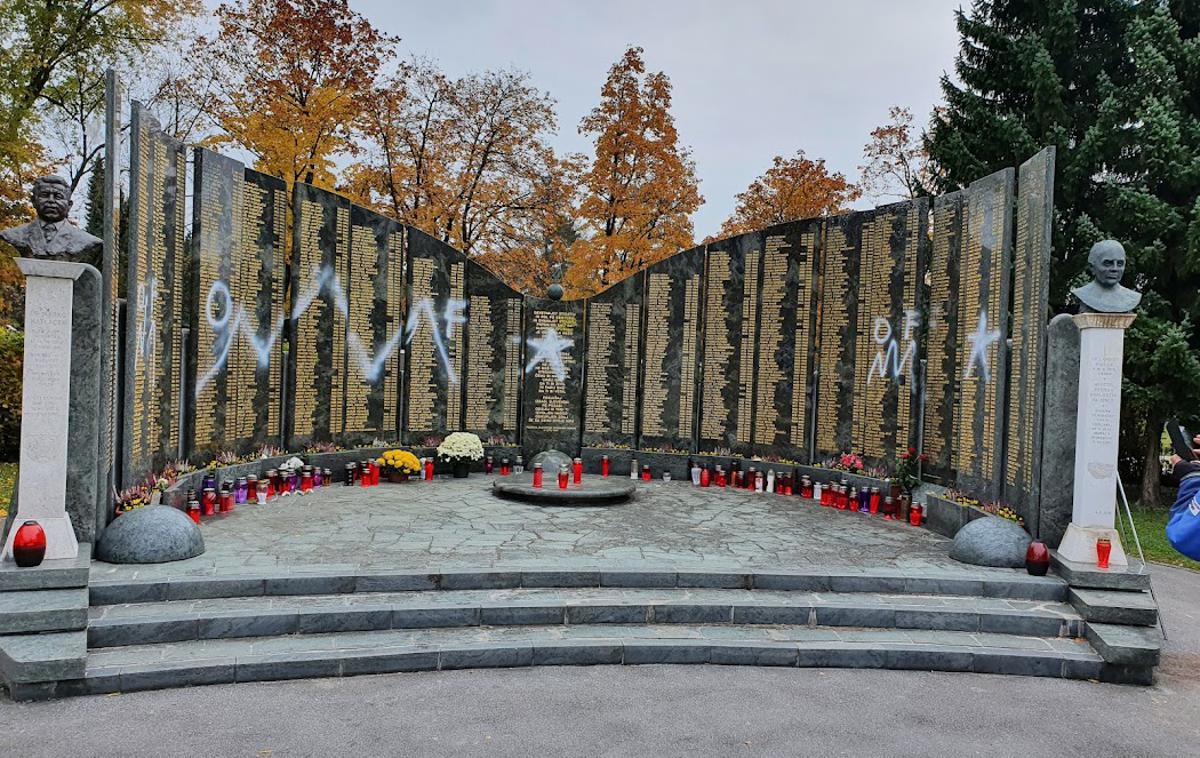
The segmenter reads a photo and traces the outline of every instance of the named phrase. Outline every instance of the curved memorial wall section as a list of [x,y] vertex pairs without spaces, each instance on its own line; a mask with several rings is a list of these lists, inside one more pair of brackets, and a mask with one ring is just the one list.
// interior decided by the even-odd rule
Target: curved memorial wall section
[[829,217],[794,221],[681,251],[585,299],[557,301],[516,292],[487,269],[441,241],[326,190],[298,183],[289,198],[282,182],[208,150],[194,149],[191,246],[183,243],[185,146],[166,135],[136,103],[132,120],[131,220],[122,445],[125,484],[177,457],[207,458],[229,449],[242,455],[267,445],[300,450],[315,443],[436,445],[449,431],[470,430],[494,447],[522,447],[527,456],[552,447],[572,455],[609,450],[748,457],[811,465],[850,451],[872,465],[891,467],[911,446],[929,454],[925,477],[989,499],[1003,498],[1028,518],[1038,510],[1054,152],[1047,148],[1020,168],[999,171],[958,192]]

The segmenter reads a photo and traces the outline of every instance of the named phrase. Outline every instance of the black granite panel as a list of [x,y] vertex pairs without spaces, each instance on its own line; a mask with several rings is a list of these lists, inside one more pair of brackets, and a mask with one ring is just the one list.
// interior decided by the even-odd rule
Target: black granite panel
[[[702,452],[723,455],[735,449],[741,450],[747,441],[750,421],[748,407],[752,400],[746,392],[752,389],[753,348],[757,311],[757,267],[761,257],[760,236],[752,233],[707,245],[704,288],[699,424],[697,429],[698,449]],[[747,275],[747,265],[753,266],[752,275]]]
[[521,375],[523,296],[500,280],[483,266],[467,260],[466,281],[468,321],[465,337],[466,366],[464,384],[464,429],[479,435],[486,444],[513,445],[518,441]]
[[1013,279],[1013,318],[1007,414],[1006,452],[1003,499],[1024,516],[1033,533],[1038,533],[1039,489],[1041,454],[1046,335],[1048,312],[1048,283],[1050,266],[1055,148],[1049,146],[1020,166],[1016,213],[1017,219]]
[[557,301],[527,297],[524,302],[525,360],[523,375],[522,418],[522,444],[527,458],[548,449],[556,449],[571,456],[578,455],[582,425],[585,300]]
[[925,401],[922,450],[928,457],[923,473],[928,480],[947,486],[953,485],[955,479],[952,464],[952,452],[954,443],[955,402],[960,374],[958,347],[959,340],[958,303],[960,262],[965,241],[967,196],[966,190],[937,197],[934,202],[931,253],[929,263],[929,302],[927,310],[926,363],[923,392]]
[[187,359],[188,429],[190,452],[214,453],[224,450],[244,451],[266,444],[279,445],[284,361],[282,334],[285,322],[285,271],[286,185],[280,180],[245,168],[241,163],[197,147],[195,155],[190,313],[186,316],[191,328]]
[[810,385],[816,318],[817,264],[820,240],[820,220],[815,219],[778,225],[762,231],[763,247],[759,301],[758,332],[751,441],[754,454],[808,462],[810,446]]
[[293,449],[302,447],[311,441],[330,441],[344,432],[347,369],[346,324],[347,303],[343,280],[349,248],[351,204],[345,197],[299,182],[294,189],[294,218],[291,278],[292,302],[289,356],[290,440]]
[[1008,312],[1011,256],[1014,169],[1006,169],[971,184],[968,190],[965,239],[960,262],[958,286],[958,393],[956,397],[952,462],[958,486],[985,500],[1000,498],[1004,442],[1004,405],[1007,363]]
[[179,455],[183,344],[182,304],[188,256],[184,241],[186,166],[184,144],[162,131],[158,121],[136,100],[132,107],[130,155],[129,251],[127,273],[128,289],[124,404],[123,471],[122,482],[133,482]]
[[420,230],[408,228],[408,314],[405,332],[406,351],[405,358],[407,386],[404,427],[406,438],[412,445],[438,442],[449,433],[463,429],[463,385],[466,368],[464,336],[468,321],[465,282],[467,261],[464,255]]
[[642,343],[643,302],[645,273],[640,271],[587,300],[586,370],[583,430],[583,445],[597,448],[632,447],[636,445],[640,389],[640,365],[644,358]]
[[920,366],[918,351],[921,330],[922,286],[922,254],[927,235],[928,201],[924,199],[885,206],[862,213],[855,367],[855,384],[852,422],[854,448],[869,464],[893,467],[900,455],[916,444],[917,418],[920,404],[918,375]]
[[697,393],[698,343],[705,250],[699,246],[651,265],[645,272],[645,315],[641,341],[644,355],[639,406],[641,423],[639,449],[667,452],[694,452],[698,409],[695,400]]
[[404,321],[404,228],[400,223],[358,206],[352,206],[350,217],[350,241],[343,278],[346,302],[347,335],[346,413],[342,440],[347,444],[366,444],[376,441],[387,442],[399,439],[400,383]]
[[853,413],[855,382],[855,367],[859,314],[859,280],[863,213],[850,213],[826,219],[823,224],[822,239],[817,365],[818,375],[814,410],[815,436],[815,456],[819,459],[854,450],[856,441],[853,434]]

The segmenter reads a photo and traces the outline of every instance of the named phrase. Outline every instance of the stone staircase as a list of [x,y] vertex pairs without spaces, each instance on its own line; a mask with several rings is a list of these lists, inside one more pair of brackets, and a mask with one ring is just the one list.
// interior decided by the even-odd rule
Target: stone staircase
[[0,566],[0,680],[16,700],[38,699],[56,696],[61,681],[81,681],[85,677],[86,635],[89,596],[87,587],[90,568],[90,544],[82,543],[77,558],[66,560],[48,560],[33,568],[18,568],[10,562]]
[[1109,661],[1099,646],[1109,644],[1070,602],[1068,585],[1060,579],[1000,571],[871,572],[862,570],[773,572],[645,570],[489,571],[432,572],[309,572],[92,582],[87,623],[87,659],[82,675],[65,672],[51,692],[44,686],[28,692],[29,698],[128,691],[201,684],[446,669],[556,665],[680,663],[941,670],[1125,681],[1136,678],[1138,667]]

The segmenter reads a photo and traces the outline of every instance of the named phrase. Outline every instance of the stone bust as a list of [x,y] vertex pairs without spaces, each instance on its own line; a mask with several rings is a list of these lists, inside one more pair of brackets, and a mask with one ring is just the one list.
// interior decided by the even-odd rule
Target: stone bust
[[1122,245],[1114,240],[1104,240],[1095,244],[1089,253],[1088,259],[1093,281],[1083,286],[1072,290],[1072,294],[1080,301],[1080,312],[1125,313],[1134,310],[1138,305],[1142,297],[1141,293],[1120,285],[1126,267],[1126,255]]
[[101,265],[103,241],[72,224],[66,219],[72,205],[69,185],[65,179],[55,176],[41,177],[33,183],[32,200],[38,219],[20,226],[0,231],[0,238],[14,247],[24,257],[48,259],[56,261],[86,263],[97,267]]

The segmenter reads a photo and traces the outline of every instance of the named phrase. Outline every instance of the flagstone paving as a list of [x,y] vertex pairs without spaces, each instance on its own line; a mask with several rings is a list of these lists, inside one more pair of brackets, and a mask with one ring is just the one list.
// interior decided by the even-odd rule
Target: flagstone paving
[[265,505],[242,505],[230,514],[206,520],[202,526],[207,553],[187,561],[151,566],[93,565],[92,580],[262,572],[268,570],[354,570],[364,568],[435,569],[559,568],[563,569],[655,567],[680,570],[857,568],[914,571],[982,571],[950,560],[947,540],[929,531],[875,517],[820,507],[801,498],[690,486],[686,483],[639,483],[635,501],[616,507],[548,508],[502,500],[490,494],[491,479],[476,475],[466,481],[449,479],[363,489],[334,486],[303,497],[281,498]]

